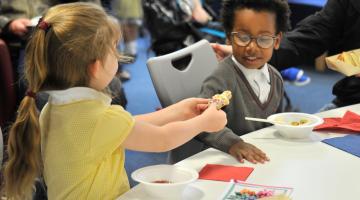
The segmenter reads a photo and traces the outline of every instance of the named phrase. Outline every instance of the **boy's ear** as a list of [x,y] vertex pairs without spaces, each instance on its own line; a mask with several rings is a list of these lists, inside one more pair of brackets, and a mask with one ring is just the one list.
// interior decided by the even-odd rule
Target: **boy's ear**
[[274,49],[278,50],[276,49],[279,49],[280,45],[280,42],[282,38],[283,34],[284,33],[280,32],[277,37],[279,37],[275,40]]
[[91,78],[97,79],[99,74],[99,71],[102,66],[100,61],[99,60],[95,60],[94,62],[89,64],[88,67],[88,72]]

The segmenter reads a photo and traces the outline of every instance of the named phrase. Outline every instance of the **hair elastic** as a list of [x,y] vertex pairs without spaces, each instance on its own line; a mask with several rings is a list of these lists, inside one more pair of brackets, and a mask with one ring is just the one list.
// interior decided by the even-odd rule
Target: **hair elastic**
[[36,99],[36,93],[29,89],[26,91],[26,96],[32,97],[32,98]]
[[50,24],[46,22],[43,18],[42,16],[39,20],[37,27],[38,25],[38,27],[46,32],[47,32],[50,27]]

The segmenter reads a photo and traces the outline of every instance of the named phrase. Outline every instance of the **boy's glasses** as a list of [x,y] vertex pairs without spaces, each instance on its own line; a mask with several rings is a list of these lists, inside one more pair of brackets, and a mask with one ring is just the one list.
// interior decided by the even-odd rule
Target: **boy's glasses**
[[278,37],[274,36],[266,35],[255,36],[251,36],[251,35],[239,32],[232,32],[231,34],[233,42],[237,45],[243,47],[244,47],[248,46],[253,39],[255,39],[256,43],[260,48],[265,48],[263,49],[269,48],[273,46],[275,41]]

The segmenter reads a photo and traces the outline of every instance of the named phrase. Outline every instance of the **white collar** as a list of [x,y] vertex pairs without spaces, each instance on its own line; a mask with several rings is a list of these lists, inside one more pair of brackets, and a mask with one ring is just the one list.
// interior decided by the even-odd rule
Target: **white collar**
[[107,105],[110,105],[111,101],[111,98],[103,93],[94,89],[86,87],[74,87],[64,90],[57,90],[47,91],[48,94],[49,92],[50,97],[48,101],[52,104],[60,105],[85,100],[97,100],[101,101]]
[[245,77],[252,79],[253,79],[260,74],[263,74],[266,78],[267,82],[270,83],[270,76],[269,72],[268,65],[266,62],[263,67],[259,69],[250,69],[245,67],[240,63],[236,60],[236,59],[232,54],[232,60],[239,69],[244,73]]

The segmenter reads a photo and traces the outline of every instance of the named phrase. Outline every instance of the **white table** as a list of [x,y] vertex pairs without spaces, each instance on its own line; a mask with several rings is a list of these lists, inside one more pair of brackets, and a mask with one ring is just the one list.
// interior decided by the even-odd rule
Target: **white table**
[[[238,166],[248,166],[255,169],[245,182],[258,184],[278,186],[285,186],[294,188],[292,195],[292,199],[297,200],[337,200],[360,199],[360,158],[345,152],[321,142],[322,139],[340,136],[344,135],[333,133],[314,133],[310,139],[302,140],[288,140],[278,136],[273,126],[241,136],[244,140],[255,145],[263,150],[267,154],[271,161],[265,164],[252,164],[248,162],[241,164],[229,155],[211,148],[201,152],[178,163],[176,165],[192,168],[198,171],[207,164],[220,164]],[[219,199],[227,186],[227,182],[201,180],[197,180],[188,187],[185,191],[184,199],[205,200]],[[127,199],[131,200],[150,199],[144,191],[141,183],[123,195],[119,200]],[[356,105],[340,108],[317,114],[322,117],[338,117],[343,115],[347,109],[360,114],[360,104]]]

